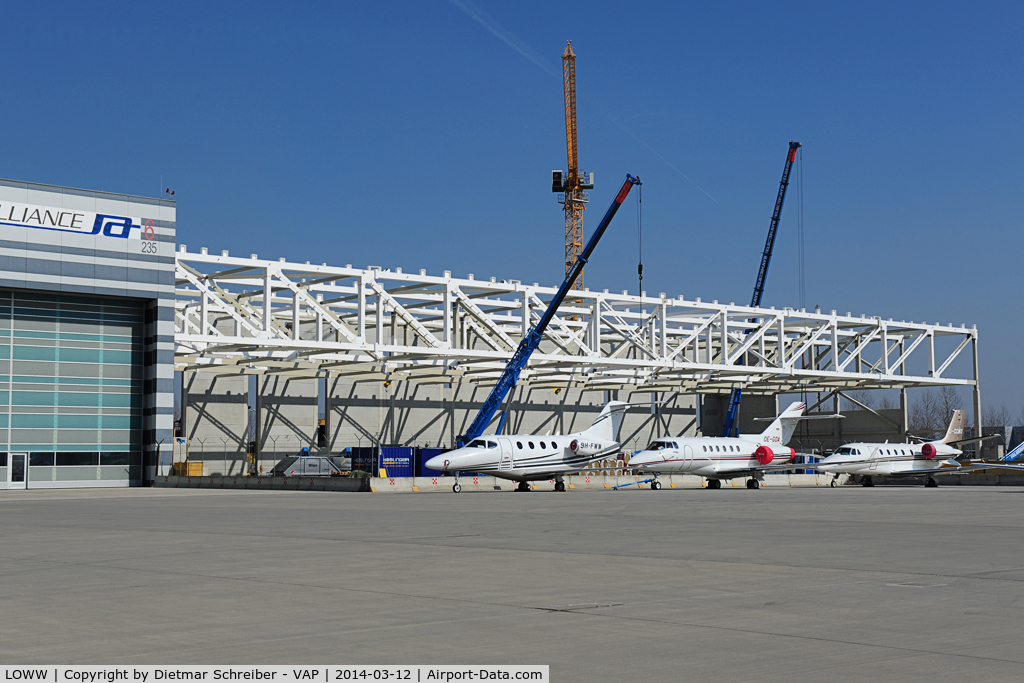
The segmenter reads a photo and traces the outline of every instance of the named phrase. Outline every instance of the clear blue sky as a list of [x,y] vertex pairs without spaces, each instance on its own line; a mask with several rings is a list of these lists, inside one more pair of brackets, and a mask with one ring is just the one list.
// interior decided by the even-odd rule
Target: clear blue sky
[[[585,225],[593,227],[626,171],[644,178],[645,290],[738,302],[748,302],[789,139],[803,141],[808,305],[896,318],[975,324],[981,329],[983,399],[1018,412],[1024,404],[1020,273],[1024,133],[1021,125],[1024,6],[1018,3],[737,3],[507,2],[437,0],[387,3],[13,3],[4,13],[1,177],[154,196],[162,183],[177,190],[179,242],[245,254],[503,277],[557,284],[562,266],[562,213],[550,189],[550,170],[566,167],[559,57],[568,37],[577,52],[580,159],[598,181]],[[586,270],[588,287],[636,290],[636,218],[630,202]],[[764,303],[797,305],[795,195],[789,196]]]

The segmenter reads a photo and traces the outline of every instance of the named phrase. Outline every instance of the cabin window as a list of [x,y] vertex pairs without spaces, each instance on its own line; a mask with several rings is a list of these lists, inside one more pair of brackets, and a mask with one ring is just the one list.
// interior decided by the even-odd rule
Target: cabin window
[[516,442],[516,445],[518,449],[523,449],[523,445],[522,442]]
[[707,448],[706,446],[702,446],[703,451],[706,452],[707,452]]
[[539,442],[540,449],[545,449],[546,447],[546,445],[544,441]]
[[529,440],[528,445],[530,449],[534,449],[534,444],[531,440],[530,442]]

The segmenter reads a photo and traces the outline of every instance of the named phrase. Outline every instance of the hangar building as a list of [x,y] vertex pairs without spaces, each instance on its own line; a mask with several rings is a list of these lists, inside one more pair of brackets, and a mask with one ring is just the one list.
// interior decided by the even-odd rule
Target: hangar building
[[152,477],[158,443],[171,441],[173,420],[174,282],[175,208],[174,201],[0,179],[0,463],[0,488],[24,488],[31,474],[31,488],[137,485]]

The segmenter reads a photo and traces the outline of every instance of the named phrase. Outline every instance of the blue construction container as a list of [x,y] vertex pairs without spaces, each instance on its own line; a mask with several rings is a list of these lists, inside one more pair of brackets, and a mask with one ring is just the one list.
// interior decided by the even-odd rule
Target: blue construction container
[[351,453],[352,469],[369,473],[376,477],[377,473],[375,469],[377,457],[377,451],[376,447],[353,447],[348,449]]
[[416,456],[416,472],[415,476],[426,477],[431,477],[444,476],[441,471],[425,467],[424,463],[435,456],[445,452],[450,449],[434,448],[418,448]]
[[379,467],[387,471],[387,477],[413,477],[415,472],[413,453],[414,449],[411,447],[401,447],[387,446],[381,448],[380,461]]

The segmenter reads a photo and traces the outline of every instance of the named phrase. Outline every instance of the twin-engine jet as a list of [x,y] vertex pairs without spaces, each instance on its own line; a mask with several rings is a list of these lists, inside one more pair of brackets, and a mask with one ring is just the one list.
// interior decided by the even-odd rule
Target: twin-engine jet
[[994,437],[964,439],[964,410],[955,410],[946,433],[942,439],[917,443],[847,443],[816,464],[807,466],[835,475],[829,485],[835,487],[840,474],[862,475],[862,486],[874,486],[872,476],[901,477],[925,477],[925,487],[937,487],[934,474],[965,474],[986,469],[1024,470],[1024,466],[1005,464],[1008,460],[1016,460],[1024,451],[1024,443],[996,462],[973,461],[959,462],[954,458],[963,454],[956,446]]
[[529,490],[529,481],[555,478],[556,491],[565,491],[564,475],[577,472],[593,461],[618,452],[620,445],[618,440],[624,414],[629,405],[624,402],[612,401],[607,403],[590,428],[584,431],[563,436],[529,434],[517,435],[488,435],[475,439],[464,447],[438,455],[425,462],[425,467],[456,475],[453,492],[460,492],[459,474],[465,472],[480,473],[518,482],[518,491]]
[[795,454],[794,450],[785,446],[792,436],[806,406],[798,401],[792,404],[759,435],[741,435],[737,437],[667,437],[655,439],[645,450],[639,451],[627,463],[630,468],[652,473],[656,476],[650,487],[655,490],[661,488],[656,475],[660,473],[683,473],[707,477],[707,488],[719,489],[723,479],[748,477],[747,488],[758,488],[765,472],[792,468],[791,460]]

